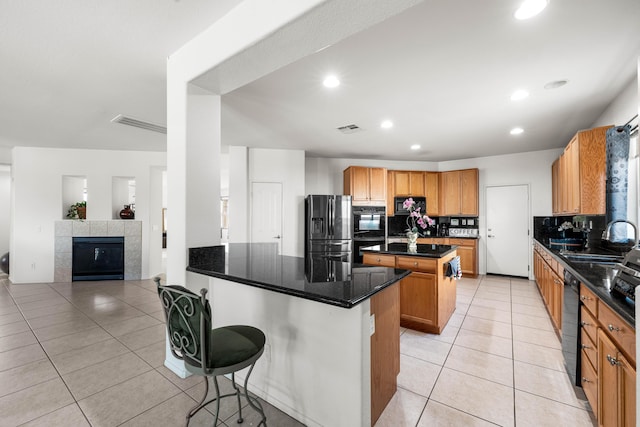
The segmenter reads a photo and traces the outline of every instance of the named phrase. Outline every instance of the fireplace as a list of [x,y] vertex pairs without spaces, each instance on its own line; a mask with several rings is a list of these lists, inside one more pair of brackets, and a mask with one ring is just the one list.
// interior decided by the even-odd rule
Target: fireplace
[[72,281],[87,280],[124,280],[125,267],[124,258],[124,237],[73,237],[72,258]]

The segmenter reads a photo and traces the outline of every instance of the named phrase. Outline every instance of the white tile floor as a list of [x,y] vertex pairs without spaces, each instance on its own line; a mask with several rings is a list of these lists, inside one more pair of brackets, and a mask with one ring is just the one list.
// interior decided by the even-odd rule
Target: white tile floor
[[[163,366],[165,348],[163,319],[153,281],[82,282],[21,285],[10,285],[6,277],[0,274],[0,426],[177,426],[183,424],[183,416],[202,392],[203,382],[198,376],[182,380]],[[401,336],[401,368],[398,391],[375,426],[394,426],[593,426],[586,403],[575,398],[563,367],[560,347],[534,282],[492,277],[459,280],[457,309],[443,334],[437,336],[404,329]],[[301,426],[301,424],[269,405],[265,405],[269,427]],[[236,425],[233,405],[222,405],[222,426]],[[192,426],[211,425],[212,414],[203,410],[192,422]],[[256,425],[257,417],[247,408],[244,426]]]
[[464,278],[457,282],[457,309],[441,336],[402,329],[401,334],[401,370],[398,380],[399,390],[376,423],[376,427],[487,426],[555,426],[590,427],[594,425],[588,403],[576,398],[564,369],[560,343],[556,336],[535,283],[524,279],[513,279],[496,276],[481,276],[476,279]]

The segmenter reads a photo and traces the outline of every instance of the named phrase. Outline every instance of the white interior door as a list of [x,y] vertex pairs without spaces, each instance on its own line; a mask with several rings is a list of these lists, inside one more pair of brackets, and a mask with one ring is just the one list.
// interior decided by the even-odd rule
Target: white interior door
[[527,277],[529,276],[529,190],[527,185],[514,185],[512,186],[503,186],[487,187],[486,194],[487,218],[487,238],[486,242],[487,266],[487,273]]
[[249,222],[251,225],[251,243],[264,242],[273,242],[278,243],[280,251],[282,236],[282,184],[270,182],[252,182],[251,187],[251,215]]

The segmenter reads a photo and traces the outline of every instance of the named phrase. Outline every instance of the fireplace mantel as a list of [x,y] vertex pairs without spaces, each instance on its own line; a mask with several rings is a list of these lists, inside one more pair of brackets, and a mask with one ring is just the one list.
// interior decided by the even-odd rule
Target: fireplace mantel
[[54,278],[55,282],[72,282],[72,237],[109,236],[125,238],[125,280],[140,280],[142,267],[142,222],[134,220],[109,220],[107,221],[64,220],[55,222],[55,265]]

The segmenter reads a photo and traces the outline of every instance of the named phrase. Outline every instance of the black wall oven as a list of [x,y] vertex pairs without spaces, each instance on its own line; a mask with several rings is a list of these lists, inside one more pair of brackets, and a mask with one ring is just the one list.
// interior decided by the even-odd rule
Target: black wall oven
[[353,225],[354,229],[353,238],[353,262],[358,263],[362,263],[362,255],[358,248],[385,244],[386,226],[386,221],[385,208],[373,206],[369,207],[360,206],[358,207],[353,207]]

